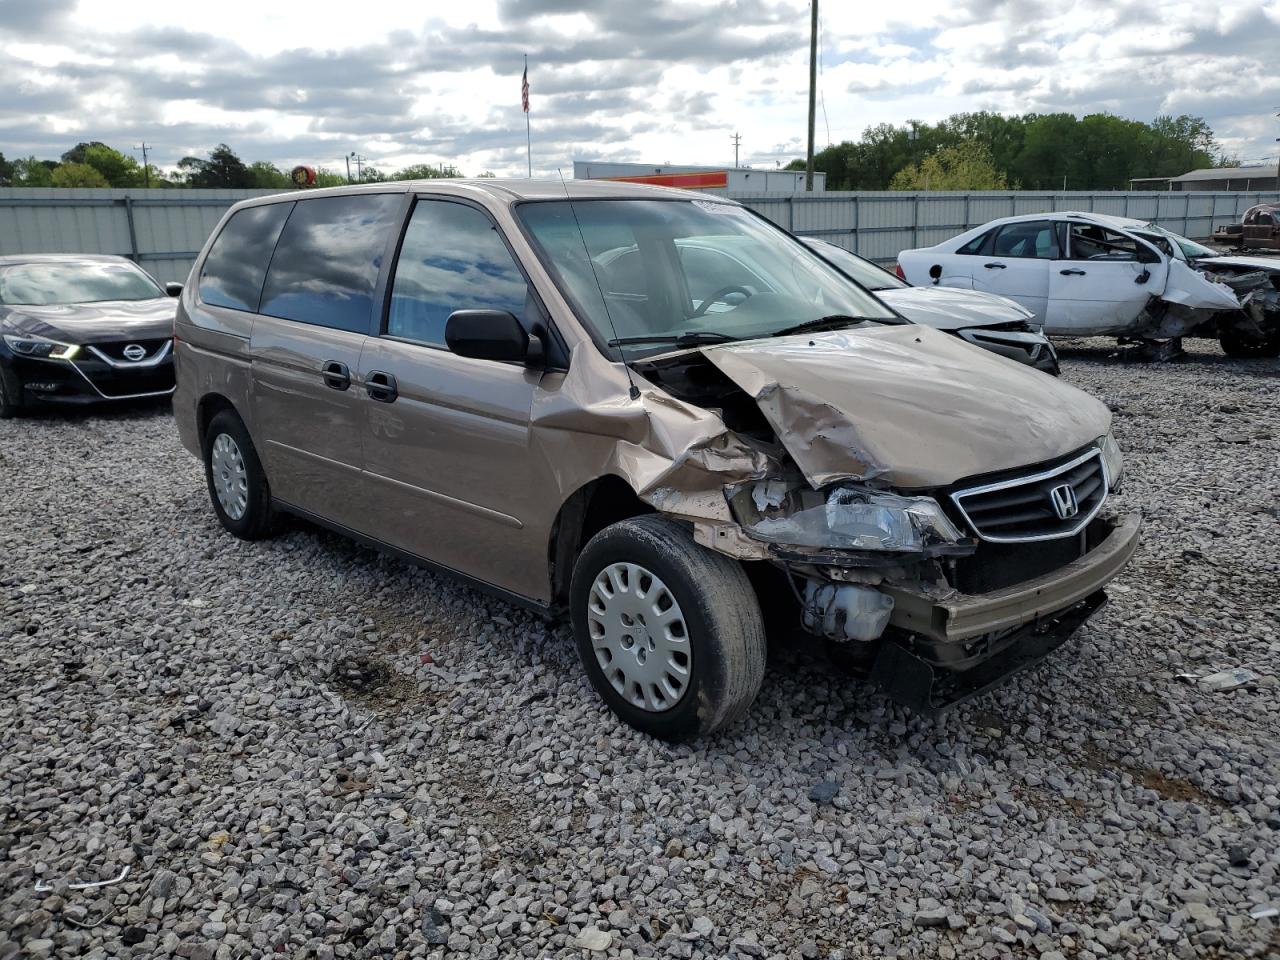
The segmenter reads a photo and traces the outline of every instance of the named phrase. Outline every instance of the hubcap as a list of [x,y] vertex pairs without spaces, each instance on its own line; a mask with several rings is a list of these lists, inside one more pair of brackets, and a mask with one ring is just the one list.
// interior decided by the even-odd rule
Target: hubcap
[[215,494],[224,513],[232,520],[240,520],[246,511],[248,503],[248,488],[247,469],[241,452],[233,437],[221,432],[214,440],[211,450],[211,470]]
[[652,713],[672,709],[688,691],[692,662],[687,626],[678,602],[665,584],[655,574],[634,563],[614,563],[603,569],[593,582],[588,601],[587,619],[590,638],[598,664],[613,688],[635,707]]

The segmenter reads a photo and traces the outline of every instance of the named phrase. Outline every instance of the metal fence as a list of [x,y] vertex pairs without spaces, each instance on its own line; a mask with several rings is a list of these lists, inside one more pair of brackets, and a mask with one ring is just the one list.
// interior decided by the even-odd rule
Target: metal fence
[[731,194],[736,199],[791,232],[830,241],[878,262],[892,262],[901,250],[934,245],[974,227],[1005,216],[1062,211],[1084,211],[1153,221],[1174,232],[1194,239],[1208,239],[1218,226],[1239,222],[1241,213],[1257,203],[1280,201],[1280,192],[1253,192],[931,192],[864,191],[805,194]]
[[[977,225],[1008,215],[1071,210],[1092,211],[1158,222],[1174,232],[1195,238],[1208,238],[1217,226],[1237,222],[1245,209],[1262,201],[1280,201],[1280,193],[1198,192],[944,192],[914,193],[886,192],[831,192],[810,194],[734,193],[734,197],[790,231],[829,240],[874,260],[890,263],[902,249],[935,244]],[[193,260],[226,208],[240,199],[275,192],[268,190],[179,190],[0,188],[0,254],[61,252],[118,254],[130,257],[162,281],[185,281]]]
[[276,191],[203,189],[110,189],[0,188],[0,255],[27,253],[104,253],[128,256],[162,282],[186,280],[195,257],[227,207],[239,200]]

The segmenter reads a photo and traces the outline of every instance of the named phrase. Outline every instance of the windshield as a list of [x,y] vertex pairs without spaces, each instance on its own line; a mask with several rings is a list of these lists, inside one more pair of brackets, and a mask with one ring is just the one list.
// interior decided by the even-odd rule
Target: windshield
[[697,200],[598,200],[529,202],[518,206],[518,213],[547,264],[584,319],[604,341],[619,345],[627,358],[663,351],[675,343],[756,338],[827,319],[900,321],[892,311],[789,236],[734,204]]
[[822,257],[830,262],[862,286],[872,291],[907,288],[911,286],[886,270],[863,258],[830,242],[809,238],[801,238],[803,242]]
[[1220,255],[1217,251],[1191,240],[1176,234],[1154,223],[1148,223],[1147,228],[1170,240],[1176,249],[1174,255],[1181,259],[1193,259],[1207,257],[1215,257]]
[[150,277],[128,263],[85,261],[48,261],[17,264],[0,268],[0,305],[49,305],[83,303],[102,301],[132,301],[158,298],[164,294]]

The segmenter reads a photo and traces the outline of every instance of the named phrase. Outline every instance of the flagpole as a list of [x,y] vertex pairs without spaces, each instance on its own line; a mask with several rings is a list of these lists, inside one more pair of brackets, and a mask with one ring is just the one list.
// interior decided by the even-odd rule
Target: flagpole
[[[526,116],[527,152],[528,178],[532,179],[531,158],[531,132],[530,123],[529,110],[526,106],[525,112]],[[524,74],[527,84],[527,53],[524,57]]]

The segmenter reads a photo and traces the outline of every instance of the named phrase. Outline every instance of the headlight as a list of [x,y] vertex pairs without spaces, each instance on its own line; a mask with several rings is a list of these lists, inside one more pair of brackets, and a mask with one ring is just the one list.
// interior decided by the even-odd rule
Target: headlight
[[35,336],[15,336],[6,334],[3,338],[6,344],[16,355],[33,358],[63,360],[70,360],[76,356],[79,351],[79,346],[65,344]]
[[1110,490],[1115,490],[1119,487],[1123,474],[1124,467],[1122,453],[1111,432],[1097,440],[1108,479]]
[[749,536],[763,541],[797,546],[872,551],[921,552],[931,547],[958,544],[963,537],[932,497],[905,497],[848,484],[823,493],[807,488],[789,488],[780,480],[771,480],[752,483],[735,492],[729,501],[736,518]]

